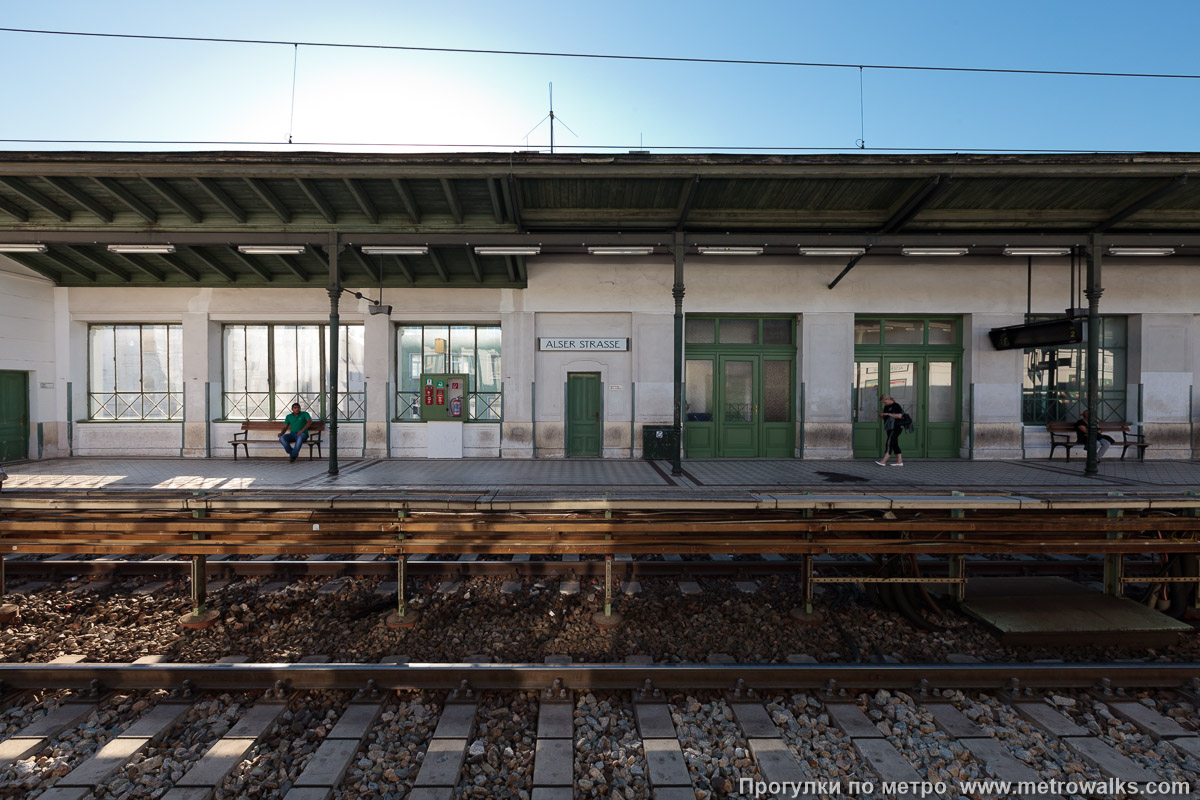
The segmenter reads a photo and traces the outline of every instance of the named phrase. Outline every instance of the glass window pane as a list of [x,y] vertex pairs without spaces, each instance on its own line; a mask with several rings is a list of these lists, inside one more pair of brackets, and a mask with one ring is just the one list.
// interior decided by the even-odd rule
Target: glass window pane
[[1101,317],[1101,324],[1102,337],[1100,346],[1104,348],[1126,347],[1126,317]]
[[322,326],[297,326],[296,331],[296,355],[297,363],[296,370],[298,391],[305,393],[319,393],[325,390],[321,378],[323,357],[321,352]]
[[880,409],[879,374],[879,363],[874,361],[859,361],[854,363],[854,380],[853,387],[855,420],[864,422],[876,420]]
[[886,320],[884,327],[884,344],[889,345],[915,344],[919,345],[924,343],[924,323],[920,320]]
[[114,346],[115,338],[113,326],[94,326],[89,329],[89,335],[91,339],[90,358],[90,392],[114,392],[116,382],[114,360]]
[[754,364],[749,361],[736,361],[730,360],[723,363],[724,379],[724,421],[733,423],[750,422],[754,420],[753,401],[754,388],[753,383]]
[[298,390],[297,347],[297,326],[274,326],[273,334],[274,342],[274,392],[279,393],[295,394]]
[[449,326],[424,326],[424,344],[423,349],[424,361],[423,372],[444,373],[448,372],[447,365],[449,352]]
[[168,346],[166,325],[147,325],[141,327],[142,353],[142,390],[146,392],[167,392]]
[[709,360],[690,359],[685,362],[685,400],[686,422],[712,422],[713,374],[713,362]]
[[[364,326],[358,325],[339,326],[339,350],[338,354],[339,366],[338,375],[339,381],[338,386],[340,391],[361,392],[365,390],[364,367]],[[326,358],[328,364],[328,354]]]
[[691,344],[715,344],[715,319],[685,318],[685,342]]
[[116,390],[122,392],[139,392],[141,388],[141,350],[140,331],[138,326],[115,326],[115,358]]
[[168,356],[169,360],[168,373],[168,389],[172,392],[183,392],[182,366],[183,362],[182,347],[182,325],[169,325],[168,330]]
[[481,326],[476,329],[477,361],[477,377],[476,390],[482,392],[499,392],[501,388],[502,377],[501,366],[501,328],[497,326]]
[[422,341],[422,328],[418,326],[401,326],[398,330],[399,343],[397,348],[399,361],[398,372],[398,387],[400,391],[418,391],[420,384]]
[[763,362],[764,376],[764,392],[763,401],[765,422],[791,422],[791,361],[769,360]]
[[917,389],[916,382],[916,371],[914,362],[892,362],[889,366],[889,383],[888,392],[905,411],[915,418],[916,414],[915,402]]
[[856,320],[854,330],[854,340],[855,344],[880,344],[880,322],[877,320]]
[[758,344],[759,330],[759,321],[755,319],[720,319],[719,339],[721,344]]
[[957,322],[953,320],[934,320],[929,322],[928,331],[928,344],[933,345],[951,345],[957,343]]
[[763,322],[763,332],[764,344],[769,345],[789,345],[793,344],[792,335],[793,328],[791,320],[781,319],[765,319]]
[[927,419],[929,423],[942,422],[952,422],[956,420],[955,407],[954,364],[950,362],[929,362],[928,367],[928,398]]
[[475,331],[474,326],[453,326],[450,330],[450,340],[449,367],[448,372],[468,375],[468,391],[474,391],[475,362],[476,358]]
[[268,331],[267,326],[245,326],[246,373],[246,390],[256,392],[266,392],[270,391],[269,380],[269,362]]

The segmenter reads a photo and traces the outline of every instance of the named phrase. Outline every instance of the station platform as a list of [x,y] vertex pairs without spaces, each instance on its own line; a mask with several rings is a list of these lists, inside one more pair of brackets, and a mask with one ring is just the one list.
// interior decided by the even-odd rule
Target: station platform
[[947,493],[958,490],[975,495],[1017,494],[1022,495],[1183,495],[1200,488],[1200,461],[1102,461],[1097,475],[1085,476],[1083,459],[1014,461],[910,460],[902,468],[877,466],[872,460],[822,461],[789,459],[717,460],[685,460],[681,475],[672,476],[669,461],[594,459],[521,460],[340,459],[339,475],[329,475],[327,461],[302,459],[291,464],[284,458],[229,459],[76,457],[7,463],[3,491],[160,491],[341,493],[359,491],[416,491],[424,493],[537,495],[560,498],[617,497],[733,497],[777,492],[840,495]]

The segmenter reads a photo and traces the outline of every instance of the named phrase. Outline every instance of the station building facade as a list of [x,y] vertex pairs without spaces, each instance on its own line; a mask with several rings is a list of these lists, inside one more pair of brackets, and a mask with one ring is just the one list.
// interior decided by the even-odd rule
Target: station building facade
[[[880,397],[890,393],[913,415],[916,430],[902,441],[909,458],[1023,459],[1048,456],[1047,421],[1074,420],[1085,405],[1086,343],[996,350],[988,332],[1085,308],[1084,243],[1102,254],[1098,375],[1103,419],[1129,421],[1152,443],[1147,459],[1192,459],[1197,445],[1195,387],[1200,369],[1200,236],[1200,201],[1173,175],[1200,168],[1200,157],[1147,166],[1105,159],[1005,162],[985,158],[836,163],[810,157],[781,171],[776,160],[653,158],[581,168],[578,156],[530,159],[528,185],[504,179],[508,161],[444,157],[436,164],[395,158],[357,160],[349,179],[339,158],[268,158],[229,168],[199,154],[170,161],[153,155],[49,159],[32,154],[0,165],[0,205],[13,219],[0,224],[0,244],[42,246],[0,253],[0,418],[3,460],[71,455],[233,457],[229,441],[245,420],[280,420],[293,401],[325,420],[336,402],[341,457],[641,458],[647,434],[675,423],[675,348],[681,348],[680,409],[684,458],[855,458],[881,453]],[[808,200],[790,217],[749,188],[727,209],[684,192],[626,207],[588,196],[590,180],[615,194],[637,194],[640,179],[717,185],[718,196],[737,182],[776,181],[864,192],[843,177],[867,164],[891,183],[979,169],[971,207],[950,192],[895,191],[865,211],[835,198]],[[379,193],[373,225],[347,220],[337,182],[368,192],[390,172],[404,175],[425,214],[398,211],[393,232]],[[313,207],[274,189],[292,221],[258,212],[230,186],[291,179]],[[456,415],[431,421],[421,409],[429,376],[464,376],[466,389]],[[218,203],[179,212],[157,181],[172,187],[220,187],[246,220],[225,221]],[[238,241],[300,243],[300,254],[235,254]],[[331,348],[331,293],[320,265],[336,250],[337,349]],[[552,170],[556,190],[578,192],[557,208],[535,203],[549,181],[538,169]],[[1093,193],[1049,208],[1037,199],[1079,188],[1089,180]],[[173,253],[111,253],[115,240],[133,247],[181,243]],[[373,270],[372,253],[394,240],[407,254],[386,253]],[[162,174],[128,187],[130,166]],[[1003,205],[1014,187],[1028,194],[1027,208]],[[264,447],[250,455],[282,458],[283,449]],[[981,192],[998,173],[1012,184]],[[411,170],[451,169],[451,180]],[[1097,224],[1127,214],[1096,239]],[[449,225],[433,217],[444,199]],[[472,229],[471,199],[483,210]],[[649,222],[636,209],[662,212]]]

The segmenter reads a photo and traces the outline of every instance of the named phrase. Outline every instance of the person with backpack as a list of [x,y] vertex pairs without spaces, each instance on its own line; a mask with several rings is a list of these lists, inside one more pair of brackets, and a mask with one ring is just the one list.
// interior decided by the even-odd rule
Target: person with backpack
[[881,460],[874,462],[881,466],[888,466],[888,458],[894,454],[896,458],[896,462],[890,466],[903,467],[902,453],[899,444],[899,438],[903,428],[902,419],[906,416],[902,408],[891,395],[886,395],[880,399],[884,406],[879,416],[884,420],[886,438],[885,452]]

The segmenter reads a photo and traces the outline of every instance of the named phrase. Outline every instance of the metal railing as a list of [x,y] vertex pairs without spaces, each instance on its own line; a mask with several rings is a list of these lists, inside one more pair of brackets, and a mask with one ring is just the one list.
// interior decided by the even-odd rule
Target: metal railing
[[[470,392],[467,397],[468,421],[501,421],[503,412],[503,391],[499,392]],[[396,403],[396,413],[393,421],[410,422],[421,422],[421,410],[420,393],[416,391],[397,391],[395,395]]]
[[183,421],[183,392],[117,392],[88,392],[88,419],[100,421],[106,420],[169,421]]

